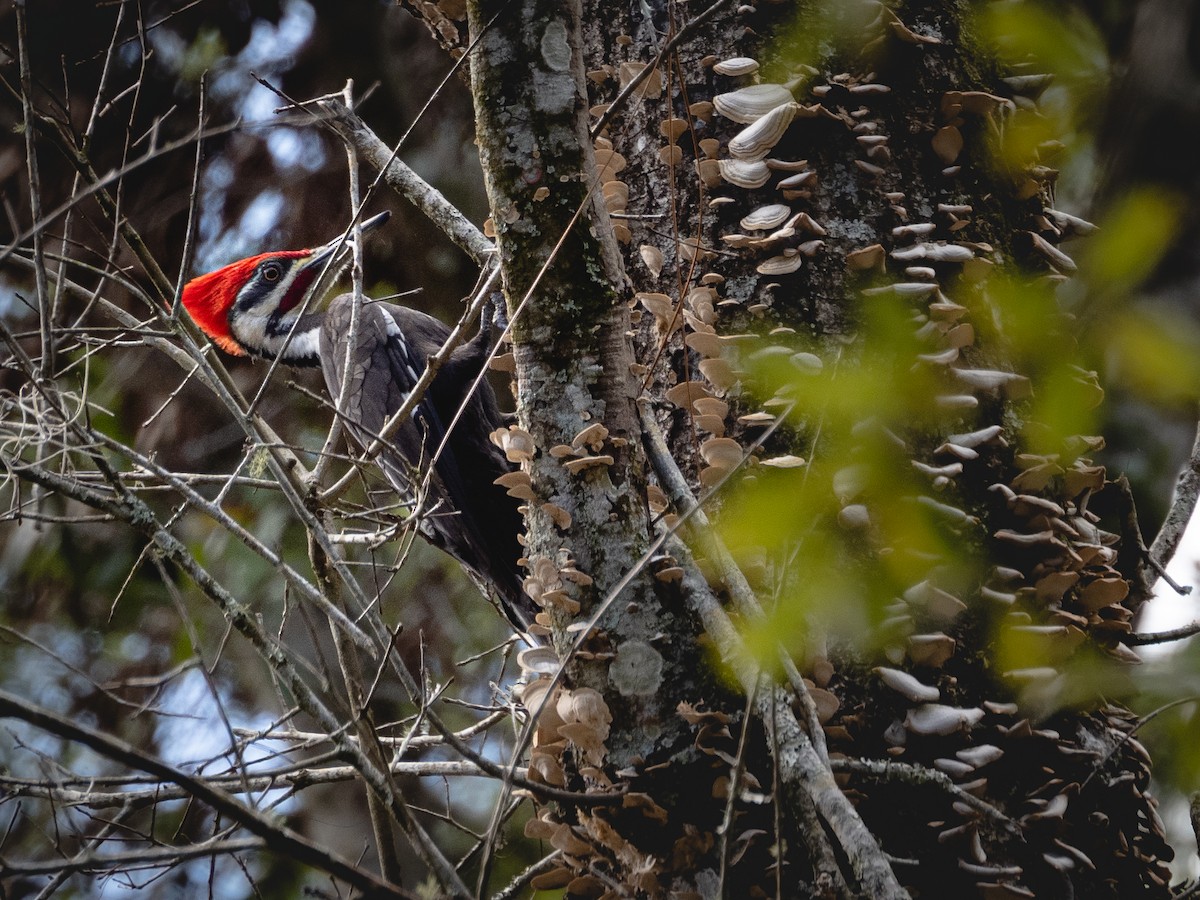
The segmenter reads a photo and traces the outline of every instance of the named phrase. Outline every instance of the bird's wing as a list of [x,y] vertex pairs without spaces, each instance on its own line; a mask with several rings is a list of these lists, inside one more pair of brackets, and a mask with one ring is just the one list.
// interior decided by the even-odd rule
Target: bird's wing
[[[470,383],[459,377],[458,367],[453,366],[437,379],[413,412],[411,421],[401,426],[379,458],[382,470],[399,493],[409,497],[427,477],[426,510],[434,511],[421,522],[424,535],[496,589],[508,618],[523,628],[533,618],[520,585],[517,536],[523,524],[514,499],[491,482],[512,468],[487,436],[500,422],[493,394],[484,382],[447,439],[447,430]],[[355,440],[366,447],[407,399],[425,367],[427,357],[443,344],[450,331],[443,323],[419,311],[373,301],[361,307],[356,345],[350,354],[349,391],[344,414]],[[331,303],[322,331],[321,360],[330,396],[338,397],[346,363],[352,296],[343,294]],[[430,462],[437,453],[431,473]]]
[[[349,363],[347,402],[342,412],[356,441],[365,447],[378,436],[389,419],[406,401],[424,368],[424,359],[418,357],[383,304],[367,303],[361,307],[355,346],[348,351],[347,343],[351,330],[352,294],[336,297],[330,305],[322,328],[320,357],[328,391],[336,401]],[[414,410],[411,423],[406,423],[388,441],[394,449],[380,455],[381,463],[394,487],[406,495],[413,494],[413,473],[427,467],[430,456],[444,435],[429,395]]]

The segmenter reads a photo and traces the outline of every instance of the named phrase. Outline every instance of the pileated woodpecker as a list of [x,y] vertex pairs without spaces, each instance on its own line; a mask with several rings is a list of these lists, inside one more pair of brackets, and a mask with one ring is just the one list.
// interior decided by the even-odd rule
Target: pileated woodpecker
[[[489,354],[495,311],[485,310],[478,336],[456,349],[438,372],[428,392],[377,459],[388,480],[401,495],[411,497],[445,438],[445,445],[434,462],[427,497],[429,513],[422,516],[418,527],[426,538],[458,560],[519,631],[527,631],[536,609],[522,589],[518,535],[523,524],[516,500],[492,482],[513,468],[488,437],[503,421],[488,381],[482,380],[447,439],[447,430]],[[319,248],[258,254],[192,280],[183,288],[182,303],[199,327],[226,353],[275,359],[292,366],[321,366],[330,396],[338,398],[343,383],[354,295],[337,295],[324,310],[301,312],[321,299],[350,261],[352,241],[340,237]],[[357,443],[367,448],[408,396],[431,355],[441,349],[451,329],[423,312],[385,302],[369,301],[360,308],[356,345],[350,348],[348,403],[342,412]],[[384,223],[389,215],[385,212],[362,223],[363,232]]]

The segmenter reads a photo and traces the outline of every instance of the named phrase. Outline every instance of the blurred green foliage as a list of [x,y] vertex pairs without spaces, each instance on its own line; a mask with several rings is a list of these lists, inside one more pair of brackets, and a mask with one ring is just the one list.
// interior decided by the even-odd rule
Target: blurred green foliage
[[[1101,436],[1113,413],[1104,404],[1107,389],[1133,393],[1144,403],[1195,411],[1200,395],[1200,326],[1185,310],[1147,307],[1142,294],[1178,238],[1183,200],[1169,191],[1128,185],[1098,210],[1077,209],[1081,217],[1094,217],[1100,230],[1087,239],[1065,236],[1060,249],[1074,256],[1079,270],[1069,284],[1028,249],[1028,223],[999,239],[994,270],[985,277],[942,280],[943,298],[966,306],[977,340],[953,366],[1017,373],[1027,379],[984,391],[956,385],[945,364],[927,360],[931,348],[917,337],[929,298],[860,290],[904,280],[898,269],[873,283],[849,282],[846,301],[853,311],[852,339],[837,337],[765,350],[742,362],[749,375],[746,405],[790,403],[788,427],[795,429],[792,450],[809,458],[807,467],[777,472],[757,465],[723,503],[721,535],[771,600],[766,621],[745,623],[745,638],[764,667],[775,668],[779,644],[803,658],[825,637],[871,659],[896,639],[895,619],[913,613],[917,628],[949,627],[932,614],[899,602],[919,584],[933,584],[975,606],[967,619],[992,621],[986,667],[993,673],[1024,673],[1006,686],[1046,713],[1063,706],[1085,706],[1103,697],[1131,697],[1138,684],[1128,670],[1070,640],[998,626],[1006,609],[988,609],[977,596],[993,565],[1021,560],[1020,552],[991,539],[989,531],[1010,525],[1000,497],[988,488],[1027,469],[1025,490],[1054,497],[1065,476],[1080,478],[1080,457],[1104,464]],[[1103,35],[1083,11],[1068,3],[991,3],[978,5],[975,71],[1052,74],[1036,108],[1026,103],[997,111],[986,130],[994,166],[986,189],[1015,195],[1028,166],[1053,164],[1060,176],[1052,193],[1088,197],[1095,189],[1096,130],[1109,102],[1111,64]],[[817,5],[780,38],[776,47],[785,62],[837,67],[839,58],[855,58],[862,44],[861,19],[874,4]],[[969,430],[1000,422],[1012,446],[991,464],[948,479],[920,472],[910,460],[934,464],[931,452],[949,433]],[[941,198],[908,196],[906,205],[931,207]],[[983,83],[955,87],[1005,93],[1004,85]],[[949,399],[970,392],[978,396],[978,407]],[[1110,519],[1102,527],[1120,533],[1122,524]],[[1032,677],[1054,668],[1056,678]],[[814,372],[813,354],[824,363]]]

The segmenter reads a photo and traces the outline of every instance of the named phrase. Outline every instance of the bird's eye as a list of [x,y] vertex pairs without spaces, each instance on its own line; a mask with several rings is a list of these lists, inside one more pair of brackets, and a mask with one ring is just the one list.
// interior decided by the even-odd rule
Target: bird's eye
[[266,281],[271,282],[278,281],[282,274],[282,268],[277,262],[270,262],[265,265],[262,270],[262,276]]

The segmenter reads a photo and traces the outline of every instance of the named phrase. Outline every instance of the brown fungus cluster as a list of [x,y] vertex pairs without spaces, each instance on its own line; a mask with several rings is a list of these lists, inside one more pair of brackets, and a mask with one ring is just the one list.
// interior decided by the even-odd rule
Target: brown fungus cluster
[[[982,584],[964,585],[932,564],[928,577],[905,590],[885,612],[886,664],[872,670],[890,701],[891,722],[880,721],[881,710],[849,703],[826,728],[835,765],[851,791],[869,817],[905,790],[865,786],[861,778],[879,773],[864,760],[878,754],[947,776],[968,797],[943,807],[933,804],[926,820],[940,848],[955,857],[961,884],[938,883],[938,891],[970,891],[987,898],[1055,896],[1066,878],[1083,885],[1110,853],[1129,861],[1123,882],[1103,884],[1104,895],[1161,894],[1170,880],[1166,864],[1171,857],[1149,788],[1149,757],[1129,735],[1130,717],[1109,706],[1087,715],[1064,714],[1041,723],[1016,702],[979,699],[987,694],[1053,701],[1076,654],[1088,649],[1123,664],[1137,664],[1138,656],[1120,640],[1132,629],[1131,585],[1116,567],[1120,535],[1104,530],[1091,502],[1107,485],[1105,470],[1090,459],[1104,444],[1098,436],[1078,435],[1064,439],[1060,452],[1013,453],[997,400],[1022,402],[1036,386],[1022,373],[978,366],[976,320],[989,316],[988,275],[996,264],[1024,263],[1032,282],[1053,288],[1078,268],[1059,241],[1095,231],[1094,225],[1049,207],[1047,190],[1057,173],[1036,156],[1012,178],[1014,198],[1026,204],[1029,219],[1000,246],[970,238],[973,210],[950,193],[926,222],[911,219],[901,191],[885,194],[901,224],[891,229],[891,245],[876,243],[849,251],[847,270],[880,279],[861,291],[865,301],[916,304],[915,335],[922,347],[913,364],[937,373],[942,389],[932,400],[947,426],[971,420],[974,430],[948,434],[939,446],[910,460],[935,493],[915,498],[934,518],[969,535],[988,522],[982,543],[986,556],[997,561]],[[1049,76],[1023,75],[1006,80],[1014,99],[982,91],[947,91],[939,102],[941,119],[928,145],[950,186],[969,159],[967,119],[981,119],[987,129],[1003,130],[1005,119],[1036,108],[1027,91],[1041,90]],[[833,476],[844,528],[864,530],[871,526],[871,504],[854,488],[863,478],[850,467]],[[1075,369],[1073,394],[1085,409],[1103,397],[1095,373]],[[990,498],[969,497],[965,471],[1004,473],[989,489]],[[978,622],[996,623],[988,659],[963,658],[976,644]],[[1025,668],[990,668],[1005,658],[1004,646],[1019,648]],[[863,159],[858,167],[869,178],[883,178],[887,161]],[[976,684],[981,666],[1000,682],[998,686]],[[903,836],[896,834],[886,847],[903,857]],[[876,745],[871,726],[882,727],[883,745]]]

